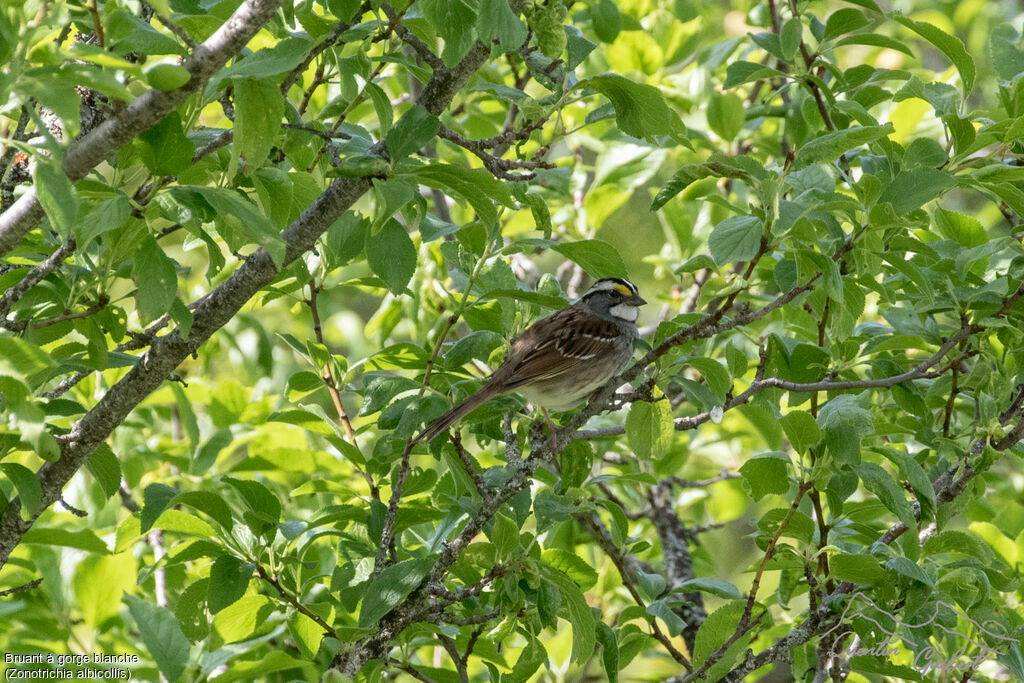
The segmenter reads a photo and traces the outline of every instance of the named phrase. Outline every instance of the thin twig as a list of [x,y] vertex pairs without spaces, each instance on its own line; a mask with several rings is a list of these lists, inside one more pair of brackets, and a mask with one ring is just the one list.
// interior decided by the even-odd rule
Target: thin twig
[[276,590],[282,598],[283,598],[298,611],[315,622],[323,629],[325,634],[333,638],[338,638],[338,635],[334,628],[325,621],[322,617],[311,610],[304,605],[294,596],[287,590],[283,586],[275,575],[271,575],[267,571],[261,564],[257,564],[256,569],[259,576]]
[[31,590],[36,588],[45,580],[41,577],[29,582],[12,588],[0,591],[0,598],[9,596],[17,593]]

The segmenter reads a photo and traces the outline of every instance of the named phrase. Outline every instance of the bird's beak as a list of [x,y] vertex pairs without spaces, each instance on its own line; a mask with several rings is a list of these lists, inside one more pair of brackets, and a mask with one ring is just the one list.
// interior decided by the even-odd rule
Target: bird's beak
[[633,295],[625,300],[625,304],[626,303],[633,306],[641,306],[649,303],[644,299],[638,295]]

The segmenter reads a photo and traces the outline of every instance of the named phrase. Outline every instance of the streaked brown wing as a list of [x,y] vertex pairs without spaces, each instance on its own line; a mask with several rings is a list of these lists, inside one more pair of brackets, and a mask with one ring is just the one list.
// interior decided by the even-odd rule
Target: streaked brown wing
[[513,340],[504,367],[499,369],[508,389],[528,383],[554,377],[577,370],[579,364],[593,359],[609,351],[619,333],[615,324],[592,315],[579,308],[569,307],[539,321]]

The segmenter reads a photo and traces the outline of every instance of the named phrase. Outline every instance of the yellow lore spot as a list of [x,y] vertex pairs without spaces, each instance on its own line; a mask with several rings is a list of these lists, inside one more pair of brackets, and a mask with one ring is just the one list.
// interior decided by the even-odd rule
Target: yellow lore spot
[[630,297],[633,293],[631,289],[625,285],[621,284],[616,284],[614,288],[622,294]]

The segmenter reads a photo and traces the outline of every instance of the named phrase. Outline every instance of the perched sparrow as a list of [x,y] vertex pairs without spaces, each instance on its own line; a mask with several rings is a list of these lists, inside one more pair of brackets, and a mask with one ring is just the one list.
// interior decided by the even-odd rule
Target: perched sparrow
[[638,336],[637,323],[638,307],[646,303],[632,283],[620,278],[606,278],[597,281],[579,301],[537,322],[511,341],[509,350],[502,364],[486,381],[480,390],[428,425],[416,438],[431,440],[469,413],[493,397],[511,391],[520,392],[532,405],[560,412],[572,408],[621,371],[633,354],[633,342]]

